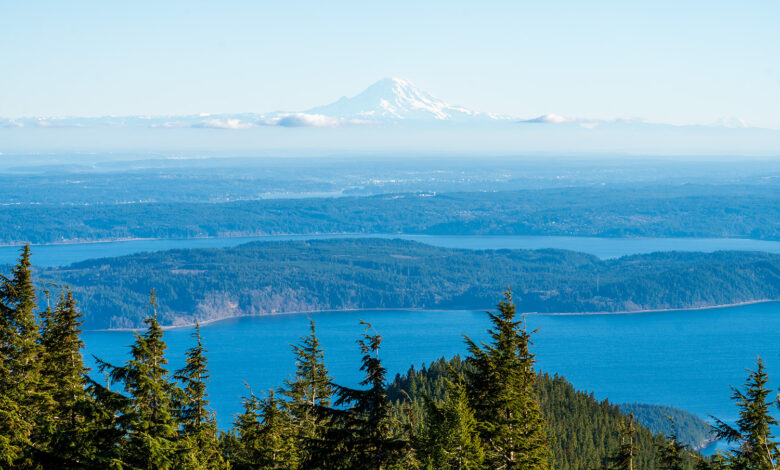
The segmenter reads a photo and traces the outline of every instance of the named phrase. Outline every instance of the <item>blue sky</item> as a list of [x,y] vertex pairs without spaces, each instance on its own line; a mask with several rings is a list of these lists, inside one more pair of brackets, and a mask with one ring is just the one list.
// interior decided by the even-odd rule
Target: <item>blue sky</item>
[[490,2],[426,1],[363,2],[247,1],[19,2],[0,0],[0,117],[127,114],[155,115],[224,112],[301,110],[355,94],[382,77],[403,77],[444,100],[479,110],[530,118],[547,113],[602,119],[632,117],[677,124],[710,123],[722,117],[738,117],[756,126],[780,129],[780,7],[777,0],[743,2],[697,1]]

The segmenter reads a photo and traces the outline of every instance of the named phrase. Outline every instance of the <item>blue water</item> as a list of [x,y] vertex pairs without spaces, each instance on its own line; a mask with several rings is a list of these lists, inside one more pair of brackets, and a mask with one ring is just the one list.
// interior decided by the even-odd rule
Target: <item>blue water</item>
[[[449,236],[427,235],[288,235],[276,236],[171,240],[136,240],[116,242],[50,245],[37,245],[33,247],[33,263],[39,266],[60,266],[92,258],[113,257],[148,251],[158,251],[181,248],[206,248],[229,247],[253,241],[270,241],[360,237],[402,238],[441,247],[475,249],[531,249],[552,248],[565,249],[593,254],[601,258],[613,258],[626,255],[664,251],[699,251],[738,250],[780,253],[780,242],[746,239],[722,238],[610,238],[547,236],[483,236],[479,235]],[[19,247],[1,246],[0,251],[0,264],[14,263],[18,257]]]
[[[710,414],[731,422],[738,416],[730,398],[730,386],[743,383],[757,356],[765,359],[771,378],[780,377],[780,302],[714,309],[633,314],[550,316],[533,314],[527,318],[529,329],[540,329],[534,336],[534,348],[540,370],[564,375],[579,389],[593,391],[598,399],[608,398],[614,402],[637,402],[667,404],[691,411],[706,419]],[[338,383],[354,386],[359,379],[359,355],[354,341],[362,331],[358,319],[369,320],[384,338],[381,356],[390,376],[439,357],[466,353],[461,334],[466,334],[477,340],[486,340],[487,319],[485,313],[468,311],[351,311],[312,314],[322,341],[327,365]],[[202,326],[212,374],[209,392],[221,426],[228,427],[234,414],[240,411],[240,396],[246,393],[244,380],[258,393],[278,385],[293,371],[294,361],[289,345],[308,332],[307,315],[284,315],[233,319]],[[84,333],[88,353],[116,363],[125,360],[132,332],[89,331]],[[192,345],[191,328],[179,328],[165,332],[172,369],[181,366],[185,349]]]

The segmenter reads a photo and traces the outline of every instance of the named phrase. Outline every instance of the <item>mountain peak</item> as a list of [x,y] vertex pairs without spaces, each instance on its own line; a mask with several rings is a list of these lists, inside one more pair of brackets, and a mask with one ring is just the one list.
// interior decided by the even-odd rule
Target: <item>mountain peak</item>
[[462,107],[451,105],[418,88],[409,81],[401,78],[384,78],[371,85],[358,95],[351,97],[343,97],[337,101],[327,105],[310,109],[305,113],[316,114],[351,120],[360,120],[369,122],[384,120],[461,120],[477,117],[491,117]]

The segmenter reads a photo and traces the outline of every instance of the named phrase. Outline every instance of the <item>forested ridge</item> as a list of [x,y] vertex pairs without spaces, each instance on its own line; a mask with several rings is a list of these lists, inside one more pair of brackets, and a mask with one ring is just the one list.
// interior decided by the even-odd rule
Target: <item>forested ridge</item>
[[[606,401],[599,402],[591,395],[578,391],[562,377],[543,374],[537,374],[535,385],[540,407],[546,419],[547,432],[551,438],[551,449],[556,470],[594,469],[600,467],[620,444],[620,437],[617,431],[628,413],[622,415],[617,406]],[[442,404],[448,392],[447,379],[453,372],[462,374],[471,364],[457,357],[450,360],[440,359],[418,370],[412,368],[405,374],[396,376],[388,387],[388,399],[394,404],[398,420],[405,423],[423,423],[429,400]],[[663,436],[654,436],[646,427],[639,425],[634,436],[637,449],[636,462],[637,468],[650,469],[660,468],[656,458],[655,444],[663,442]]]
[[740,418],[735,426],[716,419],[715,436],[736,444],[734,448],[713,458],[703,458],[683,445],[674,431],[666,436],[654,436],[614,406],[577,391],[562,378],[540,375],[534,370],[535,358],[529,348],[532,338],[516,308],[509,288],[490,317],[489,341],[478,344],[465,337],[468,355],[464,360],[440,361],[419,372],[412,371],[389,384],[382,362],[382,336],[364,321],[365,332],[356,341],[362,356],[363,379],[355,389],[337,384],[330,376],[315,326],[291,348],[297,362],[292,375],[281,386],[258,395],[248,387],[242,408],[229,432],[219,430],[209,404],[208,348],[195,327],[184,368],[168,371],[164,333],[157,319],[155,291],[151,292],[143,331],[136,333],[127,362],[113,364],[97,359],[98,372],[105,374],[105,381],[92,379],[82,360],[81,314],[69,290],[64,288],[56,301],[39,307],[38,296],[49,298],[52,293],[35,289],[28,246],[0,288],[0,468],[31,469],[59,468],[64,469],[367,469],[549,469],[592,468],[616,470],[651,469],[772,469],[780,457],[770,426],[777,424],[769,410],[776,406],[761,359],[743,387],[733,392]]
[[[659,439],[654,434],[665,436],[675,434],[680,442],[692,448],[699,448],[712,440],[711,427],[708,423],[692,413],[671,406],[637,403],[616,405],[608,400],[597,401],[592,394],[576,390],[564,377],[538,372],[535,385],[541,407],[547,417],[548,434],[555,437],[552,448],[558,462],[566,461],[574,468],[593,468],[608,455],[607,450],[617,446],[619,437],[615,431],[624,417],[633,413],[638,424],[637,439],[642,441],[640,456],[649,464],[653,458],[653,443]],[[441,358],[418,368],[412,366],[405,374],[398,374],[388,385],[388,399],[395,405],[397,418],[404,423],[422,422],[425,413],[426,399],[442,402],[447,392],[447,379],[451,370],[462,373],[470,364],[457,356],[450,359]],[[404,408],[411,403],[411,410]]]
[[780,298],[780,255],[744,252],[689,253],[666,252],[604,260],[585,254],[560,250],[469,250],[438,248],[410,241],[377,239],[348,239],[299,242],[272,242],[252,243],[233,248],[176,250],[86,261],[63,267],[42,269],[36,274],[43,280],[69,285],[85,311],[85,328],[141,327],[149,290],[157,288],[159,321],[164,325],[184,324],[235,316],[338,309],[403,308],[440,309],[487,309],[506,285],[514,286],[517,306],[527,312],[602,312],[701,307]]
[[780,201],[776,182],[763,185],[707,186],[688,185],[605,188],[584,187],[494,192],[385,194],[380,196],[246,201],[218,203],[175,203],[89,204],[85,205],[25,204],[6,206],[0,213],[0,244],[53,243],[67,241],[92,241],[135,238],[180,238],[288,234],[365,233],[533,235],[565,235],[611,237],[738,237],[773,240],[780,240]]

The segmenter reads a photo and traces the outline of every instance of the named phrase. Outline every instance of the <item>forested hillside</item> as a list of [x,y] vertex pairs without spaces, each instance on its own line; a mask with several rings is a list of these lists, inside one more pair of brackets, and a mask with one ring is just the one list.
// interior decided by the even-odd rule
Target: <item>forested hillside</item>
[[711,426],[701,418],[684,410],[664,405],[637,403],[625,403],[619,405],[620,411],[625,414],[633,413],[639,423],[652,430],[663,435],[669,435],[676,431],[681,442],[695,449],[700,449],[710,443],[713,437]]
[[460,250],[439,248],[404,240],[356,239],[300,242],[253,243],[226,249],[176,250],[86,261],[59,268],[42,269],[37,274],[43,279],[71,286],[86,315],[85,328],[140,327],[149,290],[157,289],[160,321],[167,326],[241,315],[256,315],[303,311],[383,308],[486,309],[507,284],[514,286],[518,308],[525,312],[590,312],[699,307],[767,299],[780,299],[780,255],[741,252],[691,253],[670,252],[602,260],[590,255],[560,250]]
[[[700,448],[712,439],[712,426],[692,413],[670,406],[638,403],[615,405],[606,400],[599,402],[590,394],[577,390],[562,376],[538,373],[535,386],[545,415],[555,419],[548,419],[548,434],[555,437],[553,448],[555,457],[558,462],[566,460],[570,468],[593,468],[606,457],[606,449],[615,448],[618,442],[617,430],[620,420],[633,413],[639,426],[637,437],[642,456],[649,461],[654,455],[653,443],[659,441],[654,435],[664,436],[676,433],[680,442],[693,448]],[[397,418],[405,422],[419,423],[423,419],[426,397],[439,401],[443,400],[447,389],[446,379],[450,370],[461,372],[470,365],[457,356],[448,360],[441,358],[419,368],[412,367],[404,374],[397,374],[388,386],[388,399],[395,405]],[[411,402],[413,406],[411,415],[404,406]],[[553,423],[573,423],[576,425],[557,425]]]
[[[551,438],[554,468],[559,470],[595,469],[600,467],[620,444],[619,427],[627,417],[628,413],[622,414],[617,406],[606,401],[599,402],[591,395],[577,390],[563,377],[538,374],[535,386],[542,412],[546,418],[547,432]],[[462,373],[471,366],[457,357],[448,361],[440,359],[418,370],[412,368],[405,374],[396,376],[388,387],[388,398],[394,405],[398,419],[405,422],[422,423],[426,412],[426,399],[431,398],[440,403],[444,400],[447,389],[447,378],[451,371]],[[635,463],[640,468],[649,470],[661,468],[657,461],[655,445],[664,441],[646,427],[638,424],[634,442],[638,450]],[[411,413],[407,408],[411,402]]]
[[613,237],[744,237],[775,240],[780,239],[780,187],[772,182],[762,185],[740,186],[705,186],[687,185],[638,187],[570,188],[498,192],[390,194],[371,197],[354,197],[247,201],[218,203],[148,203],[67,205],[53,204],[23,204],[7,206],[0,213],[0,243],[50,243],[75,240],[88,241],[135,238],[178,238],[286,234],[349,233],[571,235]]
[[621,470],[641,469],[712,470],[772,468],[780,455],[769,426],[777,423],[769,409],[777,406],[761,359],[734,397],[740,418],[735,426],[716,420],[716,436],[737,444],[733,449],[707,460],[684,447],[675,431],[664,437],[653,435],[614,406],[574,389],[564,378],[537,374],[530,348],[532,340],[508,288],[496,311],[487,313],[491,323],[488,341],[478,344],[464,337],[468,352],[466,360],[440,361],[419,372],[412,369],[389,385],[380,353],[383,338],[368,322],[358,340],[363,378],[356,389],[338,384],[330,376],[313,320],[309,334],[292,347],[296,367],[286,381],[260,397],[249,388],[229,433],[219,429],[209,405],[208,347],[195,327],[183,369],[169,371],[164,331],[157,320],[155,293],[151,292],[144,330],[135,335],[128,360],[119,365],[96,359],[101,380],[92,380],[82,358],[81,315],[69,290],[63,289],[55,303],[43,308],[35,302],[39,295],[32,276],[29,247],[24,250],[19,262],[0,285],[0,368],[0,467],[24,469],[56,468],[237,469],[532,469],[536,470],[593,468]]

